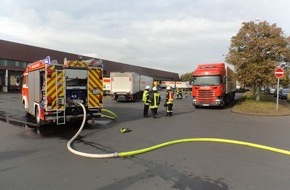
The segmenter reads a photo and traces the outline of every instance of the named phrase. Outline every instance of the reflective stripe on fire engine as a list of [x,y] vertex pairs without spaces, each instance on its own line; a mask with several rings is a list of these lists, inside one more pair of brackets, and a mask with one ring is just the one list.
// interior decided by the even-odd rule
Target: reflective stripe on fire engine
[[88,108],[96,108],[100,106],[100,104],[102,104],[103,91],[102,78],[102,69],[96,68],[90,68],[88,72]]
[[56,100],[57,100],[56,104],[57,104],[56,106],[58,110],[64,110],[65,108],[64,97],[65,99],[64,95],[65,97],[64,88],[64,74],[63,70],[59,70],[61,71],[57,71],[57,81],[56,86],[57,84],[57,89],[55,90],[57,90],[56,94],[57,96]]
[[46,107],[48,111],[51,110],[55,110],[57,109],[56,102],[56,73],[55,66],[53,65],[49,65],[48,67],[47,65],[46,72],[47,77],[46,84]]
[[87,68],[88,67],[88,63],[87,63],[83,61],[67,61],[65,65],[65,66],[70,67],[78,67]]

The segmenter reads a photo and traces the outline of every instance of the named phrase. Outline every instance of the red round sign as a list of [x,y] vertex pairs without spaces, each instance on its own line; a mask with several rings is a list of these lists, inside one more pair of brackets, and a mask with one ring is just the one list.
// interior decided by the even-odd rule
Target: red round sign
[[275,71],[275,75],[278,79],[279,78],[283,77],[284,73],[284,72],[282,68],[276,68]]

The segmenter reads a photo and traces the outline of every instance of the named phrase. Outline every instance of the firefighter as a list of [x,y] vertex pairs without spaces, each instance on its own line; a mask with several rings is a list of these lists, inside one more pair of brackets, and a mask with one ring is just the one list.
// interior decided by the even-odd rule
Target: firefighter
[[146,87],[143,93],[142,100],[144,103],[143,116],[145,117],[149,117],[148,113],[150,102],[150,96],[149,94],[150,86],[146,86]]
[[189,90],[187,88],[183,91],[185,91],[185,97],[188,98]]
[[170,87],[169,86],[165,89],[167,90],[166,95],[165,103],[164,105],[166,108],[166,116],[172,116],[173,112],[173,105],[174,95]]
[[153,86],[152,91],[150,94],[150,105],[149,107],[152,113],[152,117],[155,118],[157,118],[157,113],[158,109],[161,99],[160,94],[158,92],[156,87],[154,87]]
[[182,89],[178,87],[176,90],[176,93],[177,99],[182,99]]
[[179,88],[179,94],[181,100],[183,97],[183,89],[181,88]]

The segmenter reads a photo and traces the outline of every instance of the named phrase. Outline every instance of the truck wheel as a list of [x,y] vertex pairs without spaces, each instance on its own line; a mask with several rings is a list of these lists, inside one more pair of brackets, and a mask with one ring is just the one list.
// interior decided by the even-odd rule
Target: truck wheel
[[233,93],[232,96],[232,101],[236,100],[235,99],[235,93]]
[[133,95],[133,100],[132,101],[138,100],[139,98],[139,93]]
[[225,101],[224,105],[226,106],[229,105],[230,101],[230,99],[229,95],[227,95],[224,97],[224,103]]

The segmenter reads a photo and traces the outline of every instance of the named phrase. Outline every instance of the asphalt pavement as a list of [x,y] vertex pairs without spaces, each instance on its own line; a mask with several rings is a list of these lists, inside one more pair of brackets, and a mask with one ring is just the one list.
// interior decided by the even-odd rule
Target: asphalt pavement
[[[69,152],[66,147],[67,142],[78,130],[80,123],[75,122],[60,126],[50,125],[40,128],[33,127],[34,119],[26,117],[21,104],[20,94],[16,93],[9,94],[0,93],[0,183],[1,189],[71,189],[98,189],[102,190],[121,189],[185,189],[226,190],[230,189],[241,190],[247,189],[264,190],[273,189],[288,190],[290,186],[290,156],[254,148],[231,144],[208,142],[183,143],[166,147],[146,153],[123,158],[94,159],[77,156]],[[172,117],[165,117],[165,109],[162,102],[158,112],[159,118],[155,119],[142,117],[143,102],[114,102],[109,96],[104,99],[104,107],[114,112],[119,116],[113,121],[105,118],[96,120],[94,124],[87,125],[73,145],[75,149],[85,152],[100,154],[135,150],[178,139],[207,137],[229,139],[255,143],[283,149],[290,150],[290,116],[279,116],[275,117],[243,115],[231,112],[231,105],[223,109],[210,108],[195,109],[191,104],[191,98],[184,98],[174,102],[174,112]],[[120,133],[120,128],[131,128],[130,133]]]

